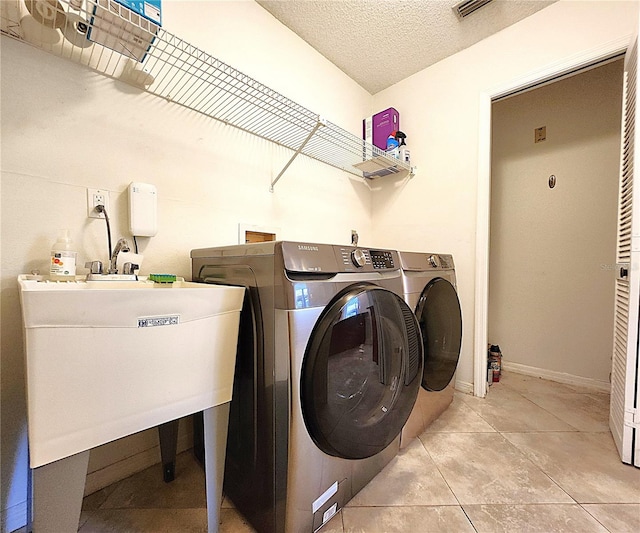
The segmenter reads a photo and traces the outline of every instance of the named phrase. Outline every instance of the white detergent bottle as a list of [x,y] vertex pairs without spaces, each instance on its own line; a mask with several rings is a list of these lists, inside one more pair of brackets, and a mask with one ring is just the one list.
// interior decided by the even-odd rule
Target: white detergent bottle
[[51,251],[50,274],[50,279],[58,281],[70,281],[75,279],[76,271],[76,261],[77,253],[74,249],[72,240],[68,229],[64,229],[59,232],[58,240],[53,245]]

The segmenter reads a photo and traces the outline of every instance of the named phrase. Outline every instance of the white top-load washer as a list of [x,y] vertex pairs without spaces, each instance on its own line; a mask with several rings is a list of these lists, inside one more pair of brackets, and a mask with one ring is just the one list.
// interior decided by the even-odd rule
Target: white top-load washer
[[413,410],[402,432],[401,447],[406,446],[413,438],[418,436],[447,409],[453,399],[455,381],[454,377],[460,353],[462,338],[462,316],[456,288],[456,278],[453,257],[447,254],[408,252],[398,252],[402,268],[404,298],[416,315],[422,335],[424,359],[423,373],[421,387]]
[[398,453],[401,431],[413,408],[421,382],[423,360],[421,339],[415,315],[402,298],[402,276],[397,252],[351,246],[289,242],[270,242],[191,251],[194,281],[245,286],[245,300],[241,316],[227,448],[224,491],[258,532],[313,532],[321,527]]

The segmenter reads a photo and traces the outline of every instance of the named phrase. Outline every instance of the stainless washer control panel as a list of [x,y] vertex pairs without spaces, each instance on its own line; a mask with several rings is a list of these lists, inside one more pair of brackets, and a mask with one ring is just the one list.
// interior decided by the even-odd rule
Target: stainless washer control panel
[[[349,246],[282,241],[280,243],[285,270],[292,273],[324,273],[386,272],[393,271],[399,271],[401,263],[397,250],[371,249],[354,246]],[[259,245],[244,245],[247,251],[260,251]]]
[[371,260],[374,268],[378,269],[389,268],[395,268],[395,266],[392,252],[388,251],[381,251],[371,250],[370,253]]
[[386,269],[396,269],[393,252],[385,250],[371,250],[359,248],[341,248],[341,252],[342,262],[345,267],[354,267],[361,268],[367,265],[371,265],[375,270]]

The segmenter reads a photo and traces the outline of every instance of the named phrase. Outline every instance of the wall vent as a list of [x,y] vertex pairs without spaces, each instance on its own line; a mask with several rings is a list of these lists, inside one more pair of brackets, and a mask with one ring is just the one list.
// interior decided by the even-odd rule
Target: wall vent
[[463,0],[452,7],[459,19],[463,19],[492,1],[493,0]]

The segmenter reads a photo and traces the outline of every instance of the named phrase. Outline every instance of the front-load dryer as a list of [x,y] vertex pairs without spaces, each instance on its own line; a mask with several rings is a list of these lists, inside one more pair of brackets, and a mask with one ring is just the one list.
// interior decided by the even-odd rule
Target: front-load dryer
[[323,525],[398,453],[401,431],[413,407],[422,380],[422,345],[416,317],[402,298],[402,277],[397,252],[349,246],[288,242],[284,241],[195,250],[191,252],[194,281],[244,286],[247,290],[241,317],[233,396],[231,402],[224,485],[225,494],[259,532],[300,533],[315,531]]
[[403,292],[406,303],[414,310],[420,327],[423,344],[424,362],[421,387],[413,410],[402,432],[401,447],[405,446],[421,433],[446,410],[453,400],[455,382],[454,378],[460,353],[462,338],[462,316],[456,288],[456,279],[453,259],[452,255],[414,252],[399,252],[403,275]]

